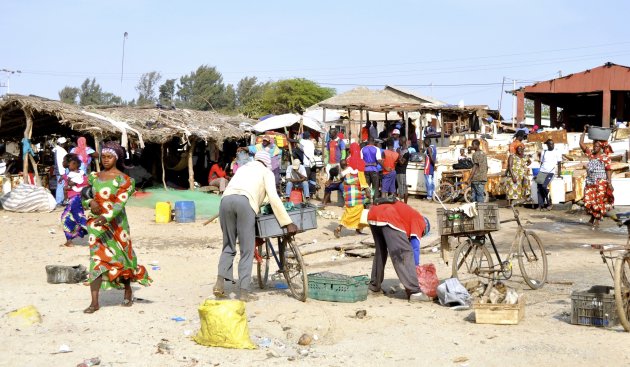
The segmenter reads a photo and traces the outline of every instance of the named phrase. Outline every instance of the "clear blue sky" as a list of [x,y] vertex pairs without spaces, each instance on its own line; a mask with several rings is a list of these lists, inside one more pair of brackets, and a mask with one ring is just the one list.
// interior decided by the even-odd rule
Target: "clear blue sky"
[[[165,78],[178,78],[204,64],[218,67],[226,83],[236,84],[243,76],[256,76],[262,81],[296,77],[308,78],[342,92],[358,85],[367,85],[375,89],[387,84],[404,85],[450,103],[485,104],[497,109],[503,76],[507,78],[506,89],[511,89],[512,80],[527,81],[544,80],[598,66],[608,61],[630,66],[630,41],[627,18],[630,13],[630,1],[507,1],[503,0],[473,1],[277,1],[50,1],[8,0],[3,2],[0,18],[0,69],[22,70],[10,78],[11,93],[33,94],[55,99],[64,86],[79,86],[85,78],[95,78],[104,90],[130,100],[137,97],[135,86],[142,72],[159,71]],[[502,112],[511,118],[511,96],[504,95]],[[120,82],[124,31],[130,33],[125,45],[124,75]],[[0,72],[0,84],[6,85],[8,74]],[[6,93],[6,88],[0,88],[0,94]]]

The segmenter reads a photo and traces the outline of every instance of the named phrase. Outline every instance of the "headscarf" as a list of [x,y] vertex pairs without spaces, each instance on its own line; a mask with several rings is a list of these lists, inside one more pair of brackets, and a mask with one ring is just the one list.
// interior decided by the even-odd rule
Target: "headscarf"
[[116,155],[116,167],[121,171],[125,168],[124,161],[126,157],[125,151],[120,144],[114,141],[110,141],[103,144],[103,147],[101,153],[102,154],[107,152]]
[[360,147],[357,142],[353,142],[350,146],[350,156],[347,160],[348,166],[360,172],[365,172],[365,162],[361,158],[360,151]]
[[79,157],[84,164],[87,165],[88,161],[87,147],[86,138],[84,137],[79,137],[77,141],[77,147],[75,148],[75,152]]
[[254,159],[263,163],[267,168],[271,169],[271,159],[269,153],[263,150],[262,151],[258,151],[255,155]]

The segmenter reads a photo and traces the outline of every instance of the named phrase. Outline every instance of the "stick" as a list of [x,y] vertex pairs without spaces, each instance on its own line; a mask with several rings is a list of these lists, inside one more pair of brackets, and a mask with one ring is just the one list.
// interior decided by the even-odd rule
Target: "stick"
[[219,214],[217,214],[213,216],[209,219],[203,223],[203,227],[204,226],[210,223],[218,217],[219,217]]

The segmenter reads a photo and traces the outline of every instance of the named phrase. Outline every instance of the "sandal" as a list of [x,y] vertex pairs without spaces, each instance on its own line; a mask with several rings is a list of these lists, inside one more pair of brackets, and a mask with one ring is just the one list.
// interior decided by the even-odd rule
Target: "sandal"
[[121,305],[123,307],[131,307],[133,304],[133,300],[131,299],[124,299]]
[[100,309],[100,307],[89,306],[89,307],[84,310],[83,312],[86,314],[92,314]]
[[340,236],[341,228],[336,228],[334,231],[334,235],[336,238],[340,238]]

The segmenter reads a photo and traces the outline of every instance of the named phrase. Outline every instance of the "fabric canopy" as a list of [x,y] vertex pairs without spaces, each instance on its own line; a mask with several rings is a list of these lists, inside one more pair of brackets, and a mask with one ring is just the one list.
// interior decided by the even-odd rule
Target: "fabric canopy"
[[253,129],[258,132],[264,132],[264,131],[280,129],[287,127],[287,128],[295,124],[300,122],[301,118],[303,122],[303,125],[313,130],[320,132],[324,132],[324,128],[321,123],[317,120],[311,117],[305,116],[301,116],[297,114],[283,114],[269,117],[253,126]]

